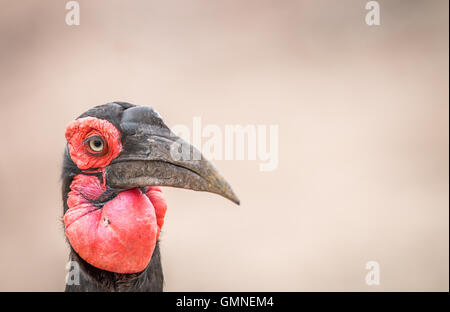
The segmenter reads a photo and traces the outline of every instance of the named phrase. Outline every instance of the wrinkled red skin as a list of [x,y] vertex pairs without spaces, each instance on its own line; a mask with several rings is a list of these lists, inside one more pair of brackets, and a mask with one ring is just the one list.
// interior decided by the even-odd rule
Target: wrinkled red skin
[[98,268],[118,273],[133,273],[140,272],[146,268],[149,263],[163,224],[167,207],[160,188],[150,186],[145,194],[136,188],[121,192],[115,198],[108,202],[101,208],[95,207],[91,201],[99,197],[105,191],[97,177],[79,174],[74,179],[68,197],[68,204],[69,208],[64,217],[65,231],[71,245],[74,249],[85,261]]
[[[97,268],[118,273],[135,273],[143,271],[150,261],[163,224],[167,207],[160,188],[149,186],[144,194],[137,188],[124,191],[100,207],[93,205],[96,201],[106,190],[105,184],[102,184],[96,176],[80,174],[75,176],[70,187],[67,203],[69,208],[64,215],[65,233],[73,249],[87,262]],[[91,135],[93,127],[100,124],[111,133],[110,126],[93,117],[84,118],[84,123],[76,125],[78,129],[91,129],[83,132],[84,136],[71,130],[68,141],[73,150],[79,151],[70,155],[77,165],[82,164],[84,169],[97,168],[100,163],[106,166],[112,160],[111,155],[115,155],[117,149],[111,147],[114,138],[108,137],[101,130],[95,129],[97,135],[102,135],[112,152],[100,160],[95,156],[87,154],[79,154],[82,149],[78,144],[83,145],[85,138]],[[86,168],[87,163],[91,166]],[[73,139],[72,143],[69,139]]]
[[[119,155],[122,149],[120,132],[116,129],[114,125],[108,121],[92,117],[85,117],[71,122],[68,126],[65,134],[68,144],[70,156],[77,166],[81,170],[104,167],[110,164],[111,161]],[[83,143],[85,140],[92,136],[100,136],[105,140],[107,152],[100,156],[96,156],[92,155]]]

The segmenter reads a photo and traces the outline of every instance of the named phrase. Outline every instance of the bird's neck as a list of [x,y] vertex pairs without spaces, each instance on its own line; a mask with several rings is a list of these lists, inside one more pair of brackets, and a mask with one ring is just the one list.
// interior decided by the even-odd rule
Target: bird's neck
[[72,250],[71,255],[71,261],[74,261],[76,265],[70,267],[79,269],[79,272],[72,272],[71,277],[66,283],[66,292],[125,292],[129,291],[134,292],[144,291],[149,292],[161,292],[163,289],[163,275],[159,248],[159,244],[157,243],[150,262],[146,269],[140,273],[124,274],[105,271],[94,267],[85,261]]

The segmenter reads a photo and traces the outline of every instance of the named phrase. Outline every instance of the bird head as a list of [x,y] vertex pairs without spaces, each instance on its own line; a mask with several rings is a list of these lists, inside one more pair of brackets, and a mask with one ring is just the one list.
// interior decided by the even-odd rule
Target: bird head
[[[63,197],[65,206],[64,223],[66,236],[73,250],[84,260],[96,268],[117,273],[135,273],[143,271],[150,261],[160,233],[167,207],[159,186],[168,186],[216,193],[239,205],[239,201],[229,185],[213,166],[193,147],[174,134],[165,124],[158,113],[150,107],[134,105],[122,102],[113,102],[90,109],[68,125],[65,135],[67,142],[64,159],[63,174]],[[190,152],[180,157],[179,150],[187,147]]]

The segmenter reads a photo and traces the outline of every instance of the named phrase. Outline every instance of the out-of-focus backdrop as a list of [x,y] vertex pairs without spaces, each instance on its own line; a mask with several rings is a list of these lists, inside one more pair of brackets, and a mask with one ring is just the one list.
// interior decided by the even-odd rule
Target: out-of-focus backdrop
[[[365,0],[330,1],[235,1],[122,1],[80,0],[80,27],[65,24],[65,1],[2,0],[0,11],[0,200],[0,291],[62,291],[68,252],[63,233],[59,177],[66,125],[90,107],[116,100],[155,107],[169,126],[180,124],[192,126],[193,116],[201,116],[203,124],[279,125],[279,165],[273,172],[259,172],[259,160],[213,161],[241,198],[240,207],[216,195],[164,188],[169,207],[160,245],[167,291],[233,290],[284,291],[419,291],[448,290],[449,280],[449,137],[448,1],[380,1],[381,25],[369,27],[365,22]],[[380,286],[367,286],[365,281],[367,261],[377,261],[380,266]]]

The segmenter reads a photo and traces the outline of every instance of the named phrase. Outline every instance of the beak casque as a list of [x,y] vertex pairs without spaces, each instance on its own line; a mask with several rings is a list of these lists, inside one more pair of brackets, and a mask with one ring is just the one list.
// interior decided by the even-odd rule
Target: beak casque
[[122,131],[122,141],[123,149],[120,155],[107,166],[105,171],[107,184],[113,188],[125,188],[152,186],[168,186],[214,193],[222,196],[239,205],[239,199],[233,191],[230,186],[209,161],[205,159],[197,149],[174,134],[164,123],[158,113],[149,107],[137,106],[124,111],[120,124]]

